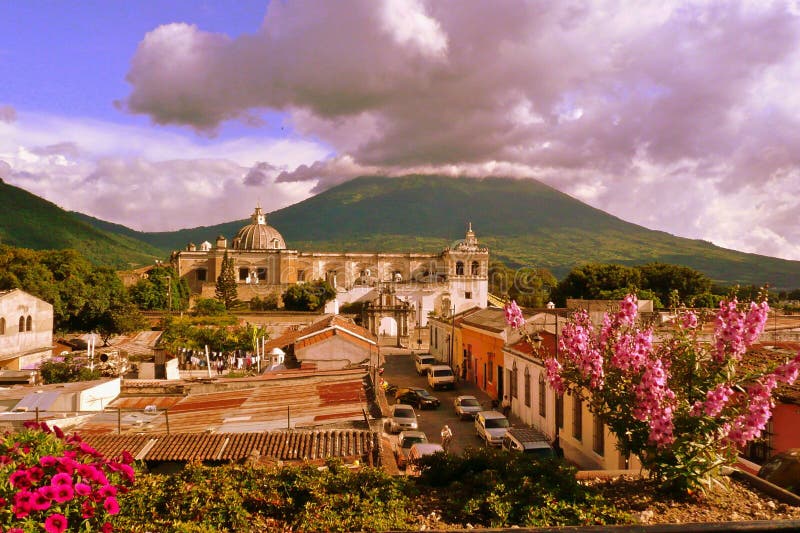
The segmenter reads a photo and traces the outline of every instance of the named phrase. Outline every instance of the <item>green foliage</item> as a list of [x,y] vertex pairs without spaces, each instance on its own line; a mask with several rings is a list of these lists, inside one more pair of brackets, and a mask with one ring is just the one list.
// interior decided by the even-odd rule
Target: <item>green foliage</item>
[[111,268],[95,266],[73,250],[47,251],[36,251],[0,245],[0,272],[6,272],[0,278],[0,290],[19,288],[43,299],[53,305],[55,330],[74,330],[89,331],[102,327],[109,309],[123,307],[127,304],[127,294],[121,280]]
[[64,361],[57,361],[49,360],[42,363],[39,368],[42,379],[45,384],[76,382],[93,380],[101,378],[101,374],[98,370],[91,371],[88,367],[85,357],[77,357],[72,354],[64,355]]
[[140,280],[129,289],[130,299],[142,310],[165,310],[182,311],[188,307],[190,290],[186,280],[179,277],[173,267],[156,266],[149,271],[147,277]]
[[104,344],[108,345],[109,339],[115,335],[123,334],[128,334],[144,330],[149,329],[149,324],[136,306],[132,303],[118,303],[113,305],[102,313],[100,317],[96,328]]
[[523,307],[544,307],[550,298],[550,291],[556,287],[557,281],[551,272],[545,268],[525,267],[513,269],[498,261],[492,261],[489,267],[489,292],[498,296],[513,300]]
[[249,306],[251,310],[258,311],[276,310],[279,305],[279,298],[277,294],[272,293],[267,295],[263,298],[256,297],[252,298],[249,302]]
[[221,316],[229,314],[224,303],[217,299],[205,298],[201,298],[196,301],[192,311],[195,316]]
[[679,301],[678,306],[681,302],[686,303],[694,297],[709,291],[711,287],[711,281],[705,274],[688,267],[662,263],[651,263],[637,267],[642,276],[642,288],[651,290],[664,303],[670,302],[670,297],[673,291],[677,291]]
[[[423,457],[420,463],[419,490],[424,493],[432,491],[441,496],[443,518],[448,522],[460,524],[469,523],[486,527],[578,525],[625,523],[631,518],[617,510],[590,489],[577,482],[574,468],[559,459],[537,459],[527,455],[482,448],[476,449],[469,448],[460,456],[441,454]],[[455,499],[449,495],[459,495]]]
[[635,268],[616,264],[595,264],[586,264],[575,268],[559,283],[554,295],[558,305],[564,306],[567,298],[592,299],[606,299],[613,296],[618,290],[628,294],[641,285],[642,280],[640,271]]
[[337,461],[329,461],[323,471],[311,465],[274,468],[259,466],[228,465],[213,467],[191,464],[176,475],[141,475],[135,489],[126,495],[119,521],[121,529],[127,531],[151,531],[155,528],[163,532],[239,531],[248,532],[272,530],[333,531],[406,530],[412,525],[406,479],[393,477],[378,469],[366,468],[354,472]]
[[65,211],[54,204],[12,185],[0,181],[0,212],[9,215],[0,217],[0,241],[7,245],[42,250],[58,250],[67,248],[77,250],[92,263],[117,268],[130,268],[131,264],[137,265],[152,264],[153,260],[164,255],[164,251],[160,250],[133,236],[121,234],[112,228],[99,229],[89,220],[77,214]]
[[326,281],[318,280],[313,282],[301,283],[290,286],[284,293],[282,298],[284,303],[284,307],[288,310],[305,311],[318,311],[324,308],[325,304],[336,297],[336,290]]
[[229,257],[227,249],[224,254],[221,269],[221,273],[217,279],[215,297],[225,305],[225,308],[229,310],[235,306],[238,299],[237,284],[234,270],[233,259]]
[[249,324],[238,326],[236,318],[230,315],[216,317],[173,317],[164,321],[160,344],[172,353],[176,353],[182,348],[199,350],[208,345],[210,350],[228,352],[235,350],[254,350],[254,338],[264,336],[268,338],[269,334],[263,328]]

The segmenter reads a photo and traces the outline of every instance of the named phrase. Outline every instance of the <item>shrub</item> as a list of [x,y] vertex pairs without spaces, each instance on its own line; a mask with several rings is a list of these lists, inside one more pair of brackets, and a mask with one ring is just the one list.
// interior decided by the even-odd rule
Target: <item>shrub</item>
[[576,470],[559,459],[538,459],[522,454],[510,454],[504,451],[468,448],[462,456],[440,453],[420,459],[421,475],[418,480],[420,492],[436,492],[440,497],[443,518],[448,522],[480,524],[488,527],[578,525],[623,523],[631,520],[626,514],[617,510],[589,488],[578,483],[575,477]]
[[18,433],[5,433],[0,441],[0,492],[3,504],[0,510],[0,524],[4,531],[31,532],[44,530],[50,533],[68,531],[99,531],[108,532],[113,530],[112,519],[119,511],[118,495],[125,493],[134,481],[133,458],[125,452],[121,462],[110,461],[81,441],[77,435],[66,437],[57,427],[52,430],[45,424],[30,423],[27,429]]

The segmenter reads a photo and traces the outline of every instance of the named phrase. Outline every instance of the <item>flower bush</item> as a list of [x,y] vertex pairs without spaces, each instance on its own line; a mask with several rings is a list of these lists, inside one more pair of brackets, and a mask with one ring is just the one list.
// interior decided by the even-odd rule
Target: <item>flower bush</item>
[[[657,338],[653,329],[637,323],[637,298],[630,294],[620,304],[619,313],[606,313],[600,328],[595,328],[586,311],[578,311],[563,328],[559,342],[559,358],[547,358],[544,363],[550,385],[559,395],[568,392],[583,399],[594,414],[600,416],[617,438],[621,453],[637,455],[653,477],[663,482],[665,488],[688,491],[705,488],[724,466],[735,462],[740,447],[760,436],[770,418],[773,405],[772,393],[779,384],[793,384],[800,371],[800,355],[780,366],[751,372],[741,362],[747,348],[757,340],[765,326],[769,307],[766,301],[741,306],[734,297],[721,303],[714,319],[714,333],[709,343],[700,340],[700,317],[688,309],[681,312],[672,329]],[[514,327],[524,327],[521,311],[513,304],[506,306],[506,321]]]
[[0,525],[3,531],[10,533],[36,532],[59,533],[64,531],[109,532],[115,530],[111,519],[120,512],[117,495],[125,493],[134,482],[133,458],[125,451],[120,462],[108,460],[80,439],[77,434],[67,436],[57,427],[50,429],[46,423],[29,423],[23,432],[5,432],[0,441]]

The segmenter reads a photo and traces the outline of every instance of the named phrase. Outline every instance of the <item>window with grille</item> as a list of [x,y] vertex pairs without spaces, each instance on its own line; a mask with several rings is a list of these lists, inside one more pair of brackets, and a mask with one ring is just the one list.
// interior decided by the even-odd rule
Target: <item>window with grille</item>
[[526,407],[531,407],[531,385],[530,370],[526,366],[524,377],[525,383],[524,382],[525,394],[525,403]]
[[456,275],[461,276],[465,275],[464,274],[464,263],[460,261],[459,260],[456,264]]
[[32,317],[29,315],[26,320],[26,331],[32,331]]
[[539,402],[539,415],[544,417],[546,414],[546,390],[544,374],[541,371],[539,374],[538,386]]
[[266,280],[267,278],[267,269],[265,268],[257,268],[257,278],[262,281]]
[[493,383],[494,381],[494,354],[490,352],[490,353],[486,354],[488,355],[488,373],[487,378],[489,382]]
[[573,437],[578,440],[582,440],[582,416],[583,412],[582,407],[582,402],[580,398],[577,394],[572,395],[573,403]]
[[511,384],[510,389],[512,398],[518,398],[518,371],[516,361],[513,364],[511,375]]
[[205,269],[197,269],[196,272],[196,277],[197,281],[206,281],[207,279],[207,270]]
[[556,424],[559,429],[564,429],[564,402],[563,395],[556,395],[555,406]]
[[5,318],[0,318],[0,335],[4,335],[5,334],[5,330],[6,324]]
[[249,269],[245,267],[239,269],[239,280],[242,281],[246,281],[249,277]]
[[594,415],[593,432],[593,451],[601,456],[604,455],[604,448],[605,444],[604,437],[604,425],[601,417],[597,415]]

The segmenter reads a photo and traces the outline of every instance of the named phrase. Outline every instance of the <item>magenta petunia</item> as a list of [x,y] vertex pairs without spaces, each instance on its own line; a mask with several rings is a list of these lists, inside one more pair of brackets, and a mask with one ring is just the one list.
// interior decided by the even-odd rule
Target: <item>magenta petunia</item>
[[30,501],[30,508],[35,511],[43,511],[49,509],[51,505],[51,499],[45,494],[41,491],[37,491],[33,496]]
[[55,487],[56,494],[54,499],[58,502],[63,503],[67,502],[73,499],[74,495],[73,487],[70,485],[59,485]]
[[104,508],[109,514],[114,515],[118,514],[120,509],[119,505],[115,497],[109,497],[104,500],[103,506]]
[[44,476],[44,470],[39,467],[35,466],[28,469],[28,476],[32,484],[35,484],[42,480]]
[[131,464],[134,462],[134,458],[132,454],[126,450],[123,450],[122,455],[122,462],[126,464]]
[[60,533],[64,532],[67,528],[68,524],[66,517],[62,514],[56,513],[48,516],[44,523],[46,533]]
[[17,470],[13,472],[9,478],[11,485],[16,488],[21,489],[29,488],[31,485],[31,481],[26,470]]
[[65,435],[64,434],[62,430],[58,426],[54,426],[53,429],[53,430],[55,434],[59,439],[63,439]]
[[102,497],[116,496],[117,492],[117,488],[112,485],[108,484],[101,487],[98,492]]
[[51,485],[55,486],[64,485],[72,485],[73,481],[72,476],[69,474],[64,472],[54,475],[51,481]]
[[37,491],[41,493],[46,497],[50,499],[55,499],[56,493],[56,488],[51,485],[47,485],[42,487]]
[[92,447],[84,442],[80,442],[79,447],[82,452],[90,455],[95,456],[99,455],[97,451]]
[[105,522],[101,527],[101,533],[110,533],[114,531],[113,525],[109,522]]
[[48,455],[44,456],[42,456],[39,461],[40,465],[43,467],[48,468],[53,467],[57,464],[57,460],[55,457]]
[[95,508],[91,501],[87,500],[82,503],[82,518],[87,519],[94,517],[95,513]]
[[79,482],[74,485],[74,490],[78,495],[82,496],[86,496],[91,494],[92,490],[91,486],[85,483]]

